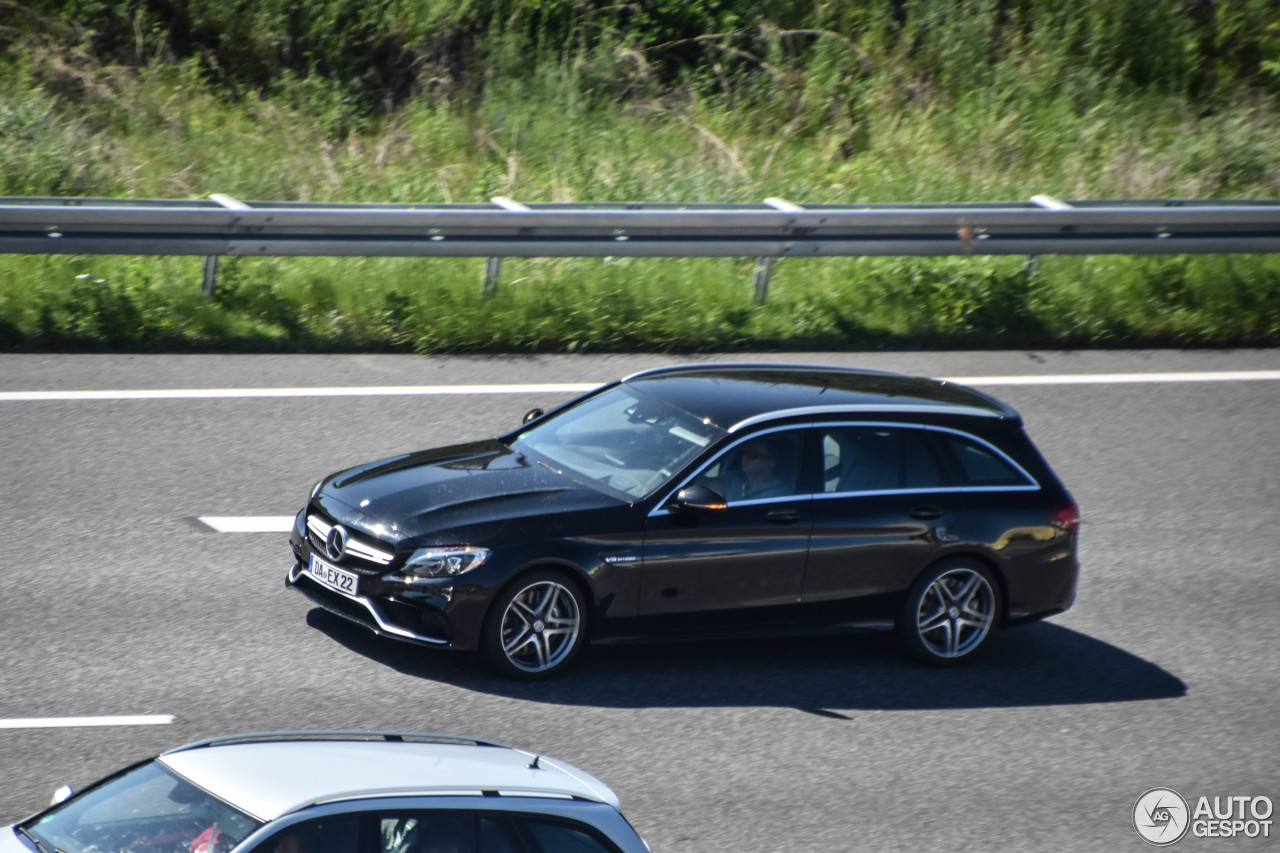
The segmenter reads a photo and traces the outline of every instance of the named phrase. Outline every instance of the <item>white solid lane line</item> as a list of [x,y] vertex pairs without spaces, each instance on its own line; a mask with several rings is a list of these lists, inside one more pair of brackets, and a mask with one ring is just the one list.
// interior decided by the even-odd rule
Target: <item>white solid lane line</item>
[[294,516],[201,516],[197,519],[218,533],[287,533],[293,528]]
[[372,396],[426,396],[449,395],[585,393],[598,387],[602,383],[534,383],[523,384],[330,387],[125,390],[51,391],[18,391],[0,392],[0,402],[195,399],[323,397]]
[[160,725],[172,724],[175,720],[174,715],[161,714],[157,715],[133,715],[65,717],[17,718],[0,719],[0,729],[53,728],[78,727]]
[[1261,370],[1255,371],[1177,372],[1095,374],[990,376],[950,377],[946,381],[971,385],[1042,385],[1087,384],[1162,383],[1195,382],[1226,382],[1280,380],[1280,370]]
[[[273,398],[376,396],[424,396],[502,394],[579,394],[595,389],[603,383],[534,383],[530,384],[316,387],[140,390],[14,391],[0,392],[0,402],[137,400]],[[975,376],[944,377],[947,381],[973,385],[1035,385],[1269,381],[1280,380],[1280,369],[1246,371],[1170,372],[1094,374]]]

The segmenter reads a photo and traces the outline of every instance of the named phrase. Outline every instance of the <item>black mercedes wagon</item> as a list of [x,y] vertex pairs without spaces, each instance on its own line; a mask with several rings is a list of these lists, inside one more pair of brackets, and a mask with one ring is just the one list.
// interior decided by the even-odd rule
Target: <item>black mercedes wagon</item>
[[1030,440],[1016,411],[985,393],[955,383],[885,372],[816,366],[708,364],[650,370],[613,382],[548,412],[533,410],[518,429],[496,438],[400,455],[332,474],[316,484],[291,533],[294,563],[286,582],[324,608],[385,636],[439,648],[478,650],[501,670],[520,679],[561,673],[589,641],[738,636],[762,632],[894,628],[907,652],[928,663],[947,666],[970,659],[997,629],[1063,612],[1074,602],[1078,576],[1076,503]]

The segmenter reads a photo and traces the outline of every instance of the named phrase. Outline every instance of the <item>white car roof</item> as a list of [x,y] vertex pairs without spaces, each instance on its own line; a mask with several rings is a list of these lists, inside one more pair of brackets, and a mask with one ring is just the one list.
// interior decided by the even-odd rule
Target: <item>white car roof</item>
[[[430,734],[394,733],[291,732],[233,736],[194,743],[162,754],[158,760],[184,778],[264,822],[317,802],[387,796],[497,793],[514,796],[544,796],[585,799],[621,808],[615,794],[599,780],[568,764],[487,741]],[[408,738],[436,738],[431,742]]]

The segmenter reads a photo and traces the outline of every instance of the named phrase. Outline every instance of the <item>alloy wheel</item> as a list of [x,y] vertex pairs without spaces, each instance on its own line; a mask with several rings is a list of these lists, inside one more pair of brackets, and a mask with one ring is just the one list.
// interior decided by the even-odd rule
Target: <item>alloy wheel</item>
[[957,568],[942,573],[930,582],[920,597],[916,615],[916,628],[918,636],[926,651],[940,659],[954,659],[968,654],[981,645],[993,626],[996,615],[996,596],[990,583],[984,575],[971,568]]
[[575,592],[557,580],[541,580],[526,586],[511,599],[502,616],[500,639],[503,652],[511,665],[526,673],[545,673],[555,668],[568,658],[578,643],[582,626],[581,606]]

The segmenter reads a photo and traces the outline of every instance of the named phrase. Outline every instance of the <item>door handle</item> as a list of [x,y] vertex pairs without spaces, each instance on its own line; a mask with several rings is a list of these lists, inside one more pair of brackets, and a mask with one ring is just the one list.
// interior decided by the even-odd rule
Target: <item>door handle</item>
[[939,518],[943,513],[940,507],[932,505],[922,505],[912,508],[909,512],[910,517],[921,520],[931,520]]
[[798,511],[793,509],[770,510],[766,515],[766,520],[772,523],[779,524],[790,524],[799,520],[800,515]]

